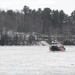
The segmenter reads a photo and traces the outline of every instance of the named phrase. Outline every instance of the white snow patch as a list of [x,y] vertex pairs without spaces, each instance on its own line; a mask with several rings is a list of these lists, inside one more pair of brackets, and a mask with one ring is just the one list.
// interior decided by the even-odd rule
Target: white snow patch
[[38,45],[45,46],[49,46],[49,44],[45,41],[40,41],[39,40]]

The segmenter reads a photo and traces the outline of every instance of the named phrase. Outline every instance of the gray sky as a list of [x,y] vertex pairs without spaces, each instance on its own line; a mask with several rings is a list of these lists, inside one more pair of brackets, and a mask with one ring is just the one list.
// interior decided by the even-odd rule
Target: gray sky
[[64,10],[65,13],[70,15],[70,13],[74,10],[75,10],[74,6],[75,8],[75,0],[0,0],[0,9],[6,9],[6,10],[10,9],[17,10],[15,9],[20,10],[22,10],[24,5],[26,5],[30,7],[28,8],[35,9],[42,8],[42,9],[46,7],[48,7],[52,9],[53,11],[53,9],[56,10],[56,9],[61,10],[61,9]]

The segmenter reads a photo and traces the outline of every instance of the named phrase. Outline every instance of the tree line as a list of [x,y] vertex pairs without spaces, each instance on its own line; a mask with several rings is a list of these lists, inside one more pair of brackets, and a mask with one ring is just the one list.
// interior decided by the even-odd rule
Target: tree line
[[38,10],[33,9],[33,10],[29,8],[29,7],[25,5],[22,10],[23,11],[15,11],[11,10],[3,11],[5,10],[0,10],[0,32],[4,26],[5,27],[8,29],[9,29],[19,32],[27,32],[25,33],[31,32],[35,32],[43,34],[52,35],[66,35],[68,36],[73,34],[74,36],[75,34],[75,12],[74,10],[71,14],[71,16],[69,16],[62,10],[58,11],[60,10],[53,10],[49,8],[44,8],[43,10],[40,8],[38,8]]

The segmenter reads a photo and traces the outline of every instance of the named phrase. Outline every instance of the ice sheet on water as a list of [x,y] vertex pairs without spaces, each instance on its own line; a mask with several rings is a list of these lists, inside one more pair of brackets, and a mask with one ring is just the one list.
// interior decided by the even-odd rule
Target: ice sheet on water
[[49,46],[13,46],[7,47],[8,46],[4,47],[0,47],[0,75],[75,75],[75,47],[73,46],[65,46],[66,48],[66,52],[50,52],[49,50]]

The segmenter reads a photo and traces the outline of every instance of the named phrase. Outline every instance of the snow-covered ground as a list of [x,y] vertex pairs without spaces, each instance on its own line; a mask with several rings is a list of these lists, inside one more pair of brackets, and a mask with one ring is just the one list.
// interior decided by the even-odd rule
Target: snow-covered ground
[[49,51],[49,47],[47,46],[29,46],[31,47],[23,46],[14,46],[6,47],[8,46],[4,47],[0,46],[0,75],[75,75],[75,46],[66,46],[66,51],[64,52],[55,52]]

